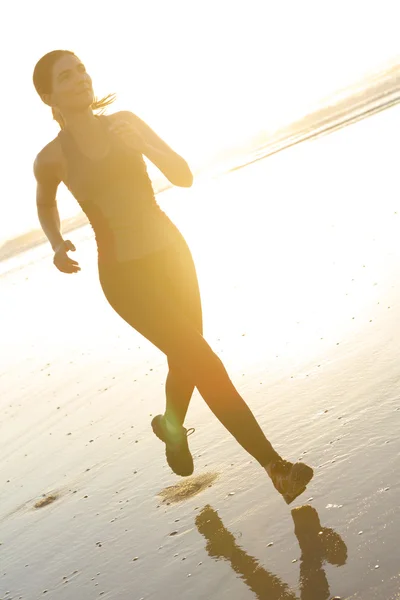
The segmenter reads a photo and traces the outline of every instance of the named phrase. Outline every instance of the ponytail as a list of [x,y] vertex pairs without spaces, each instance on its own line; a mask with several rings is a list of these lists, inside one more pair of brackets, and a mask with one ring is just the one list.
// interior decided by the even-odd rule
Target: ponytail
[[[98,114],[103,114],[108,106],[114,102],[116,98],[116,94],[109,94],[99,100],[95,99],[91,106],[92,110]],[[52,107],[52,114],[53,118],[59,125],[61,129],[65,129],[65,121],[60,110],[56,107]]]
[[109,94],[99,100],[98,101],[96,97],[92,105],[92,110],[95,111],[100,111],[99,114],[103,114],[105,110],[106,107],[113,103],[116,99],[116,95],[114,92],[113,94]]

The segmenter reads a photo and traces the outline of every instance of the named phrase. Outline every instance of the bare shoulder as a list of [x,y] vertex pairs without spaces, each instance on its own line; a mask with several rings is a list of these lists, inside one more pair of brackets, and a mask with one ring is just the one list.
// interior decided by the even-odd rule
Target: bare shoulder
[[143,120],[133,112],[127,111],[119,111],[109,116],[110,124],[114,122],[123,121],[127,122],[133,126],[133,127],[148,145],[148,146],[163,152],[166,152],[172,155],[176,155],[173,149]]
[[125,110],[121,110],[106,116],[108,120],[109,118],[110,123],[120,121],[127,121],[136,124],[144,123],[143,122],[135,113]]
[[130,119],[135,117],[135,115],[133,112],[125,110],[121,110],[105,116],[112,121],[113,120],[120,120],[124,118],[126,118]]
[[133,112],[124,110],[126,111],[119,111],[108,116],[110,123],[126,122],[132,125],[141,136],[151,145],[155,147],[159,147],[167,151],[169,148],[153,130],[149,125]]
[[59,139],[55,138],[49,143],[39,152],[34,161],[34,172],[36,179],[41,181],[51,179],[61,182],[63,173],[63,158],[62,151]]

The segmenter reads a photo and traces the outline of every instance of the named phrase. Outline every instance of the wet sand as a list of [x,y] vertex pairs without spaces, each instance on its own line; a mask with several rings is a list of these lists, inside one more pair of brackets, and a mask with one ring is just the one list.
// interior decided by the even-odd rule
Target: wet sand
[[224,361],[234,382],[253,410],[272,443],[288,460],[303,458],[315,468],[315,476],[306,493],[288,508],[260,469],[217,422],[196,392],[189,410],[187,426],[197,428],[190,440],[196,469],[194,477],[183,481],[172,474],[165,463],[162,444],[151,434],[150,417],[162,411],[166,364],[163,356],[115,315],[103,299],[97,279],[93,241],[88,228],[73,233],[82,272],[70,277],[57,273],[46,250],[2,274],[0,307],[3,352],[0,375],[2,421],[0,428],[0,599],[7,599],[200,599],[325,600],[333,598],[394,600],[399,597],[398,537],[399,533],[400,313],[397,170],[399,112],[397,108],[338,132],[193,188],[165,192],[162,206],[182,229],[194,252],[203,295],[206,337]]

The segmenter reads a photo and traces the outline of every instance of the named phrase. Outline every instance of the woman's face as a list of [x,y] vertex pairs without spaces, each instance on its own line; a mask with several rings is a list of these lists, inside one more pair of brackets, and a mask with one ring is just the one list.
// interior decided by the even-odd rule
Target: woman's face
[[52,82],[52,92],[49,96],[49,104],[60,109],[69,112],[79,112],[88,108],[94,102],[94,97],[92,85],[92,81],[81,61],[75,55],[66,54],[53,65]]

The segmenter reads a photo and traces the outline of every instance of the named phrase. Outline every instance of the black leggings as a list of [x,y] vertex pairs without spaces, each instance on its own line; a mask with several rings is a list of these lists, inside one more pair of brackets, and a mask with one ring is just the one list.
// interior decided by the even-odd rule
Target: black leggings
[[182,424],[195,386],[214,414],[236,439],[242,447],[263,466],[279,457],[263,433],[250,409],[234,387],[222,362],[209,346],[202,334],[202,319],[201,302],[196,272],[190,250],[182,237],[178,242],[143,258],[126,262],[110,264],[99,263],[100,282],[108,302],[123,319],[157,347],[168,357],[169,371],[166,386],[167,405],[166,412],[169,420]]

